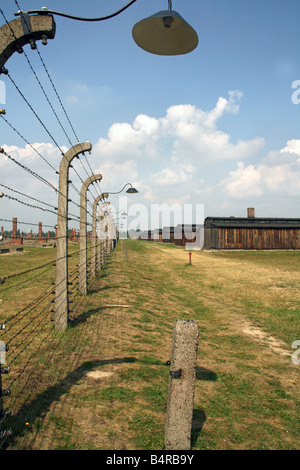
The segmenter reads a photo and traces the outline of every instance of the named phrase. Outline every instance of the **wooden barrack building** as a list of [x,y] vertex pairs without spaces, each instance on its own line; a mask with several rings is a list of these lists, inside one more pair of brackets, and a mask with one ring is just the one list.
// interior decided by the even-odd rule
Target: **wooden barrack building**
[[204,224],[204,244],[203,249],[256,249],[260,250],[277,249],[300,249],[300,219],[290,218],[256,218],[254,214],[254,208],[248,209],[248,217],[206,217]]

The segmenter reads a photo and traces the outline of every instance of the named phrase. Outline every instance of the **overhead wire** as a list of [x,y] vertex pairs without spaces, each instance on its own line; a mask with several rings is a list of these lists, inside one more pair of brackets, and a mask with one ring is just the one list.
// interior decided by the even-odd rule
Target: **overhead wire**
[[[61,336],[49,328],[49,318],[52,310],[48,311],[54,300],[46,301],[53,293],[53,287],[49,286],[42,293],[19,312],[11,315],[6,321],[9,325],[9,330],[19,324],[18,330],[12,334],[7,344],[13,344],[13,348],[10,352],[10,359],[9,366],[16,365],[24,354],[22,366],[12,374],[12,379],[9,384],[9,388],[13,386],[26,374],[14,397],[12,407],[22,397],[23,407],[26,400],[23,396],[24,390],[27,390],[27,401],[31,398],[31,393],[27,386],[32,377],[36,375],[36,367],[29,368],[30,363],[36,359],[36,364],[41,363],[45,355],[56,341],[61,341]],[[55,267],[57,260],[74,257],[82,251],[89,253],[92,248],[90,246],[83,249],[75,250],[63,257],[23,271],[3,277],[1,281],[23,277],[33,272],[38,272],[37,274],[21,281],[13,286],[4,287],[1,292],[18,287],[50,272]],[[0,184],[1,187],[53,209],[54,211],[36,205],[30,204],[8,194],[1,194],[5,197],[32,208],[52,213],[57,215],[57,208],[53,205],[4,184]],[[64,155],[62,148],[39,116],[9,73],[8,78],[45,130],[60,152]],[[25,57],[33,74],[67,139],[71,146],[72,141],[56,112],[47,93],[35,71],[28,56],[25,51]],[[32,176],[58,193],[61,192],[48,180],[18,161],[1,148],[0,153],[16,164]],[[66,118],[78,143],[80,143],[77,135],[39,50],[37,52]],[[5,118],[1,115],[6,124],[22,138],[51,168],[56,174],[60,174],[51,163]],[[67,274],[66,278],[60,282],[70,281],[73,277],[74,289],[78,284],[78,274],[79,270],[78,266]],[[82,159],[77,158],[88,177],[95,175],[85,153],[83,152],[87,164],[92,175],[87,170]],[[102,194],[98,179],[91,186]],[[72,165],[71,167],[83,185],[84,182],[76,168]],[[69,182],[71,188],[80,196],[80,192],[76,187],[73,182]],[[37,226],[41,224],[18,221],[19,224],[33,225]],[[97,254],[87,256],[87,266]],[[30,327],[30,334],[24,341],[23,336]],[[81,208],[81,205],[72,200],[67,200]],[[87,205],[94,206],[87,196]],[[87,216],[94,217],[85,207]],[[9,24],[1,8],[0,10],[5,20]],[[20,11],[18,0],[14,1]],[[7,222],[14,222],[8,219],[0,219]],[[68,212],[68,214],[79,219],[79,217]],[[43,224],[44,227],[54,227],[51,225]],[[31,383],[31,390],[34,390],[34,383]],[[0,442],[4,438],[0,432]],[[67,220],[76,220],[66,216]],[[0,420],[0,425],[3,421],[3,415]],[[86,221],[87,226],[92,224]],[[56,237],[55,240],[65,237]],[[30,315],[30,319],[25,319]],[[22,324],[24,319],[26,323]]]
[[[12,161],[24,170],[35,177],[37,179],[47,185],[54,190],[59,193],[66,197],[63,193],[62,193],[50,182],[43,177],[32,170],[23,164],[19,162],[13,157],[6,152],[3,148],[0,148],[0,154],[2,154],[10,160]],[[81,195],[79,191],[71,181],[70,183],[71,185],[79,195]],[[81,206],[80,204],[76,203],[72,200],[67,201],[71,202],[76,205],[80,208]],[[79,218],[79,217],[72,214],[69,214],[74,216]],[[17,191],[15,190],[11,189],[13,190],[11,191]]]
[[40,200],[24,193],[20,191],[13,189],[5,185],[0,183],[0,186],[11,191],[26,197],[30,199],[53,208],[56,210],[58,209],[54,206],[46,202]]
[[35,147],[18,131],[2,114],[0,116],[11,128],[13,130],[23,139],[25,143],[31,147],[33,151],[39,155],[44,161],[44,162],[54,170],[56,174],[59,174],[59,172]]
[[51,139],[54,143],[61,153],[62,157],[65,154],[58,143],[42,120],[27,99],[14,80],[11,76],[9,72],[8,71],[7,76],[18,92],[23,99],[42,126]]
[[[53,106],[31,63],[29,58],[24,49],[22,49],[28,64],[36,79],[39,85],[42,90],[45,97],[64,133],[68,140],[72,148],[73,145]],[[19,93],[36,117],[41,124],[44,128],[54,143],[63,156],[64,153],[60,146],[31,105],[8,72],[8,77],[12,82]],[[77,140],[79,141],[78,137],[76,133],[68,115],[56,88],[48,70],[42,57],[36,45],[36,49],[38,50],[38,55],[40,59],[48,77],[52,86],[61,106],[66,117]],[[14,32],[10,26],[6,17],[1,8],[1,12],[6,22],[9,26],[13,35],[15,36]],[[11,125],[7,122],[9,121],[3,118],[27,143],[29,142]],[[86,172],[88,176],[90,176],[87,171],[80,158],[80,163]],[[79,176],[78,172],[74,169],[78,177]],[[80,177],[82,184],[84,180]],[[80,192],[77,190],[78,194]],[[88,165],[89,163],[87,159]],[[58,173],[56,169],[56,173]]]

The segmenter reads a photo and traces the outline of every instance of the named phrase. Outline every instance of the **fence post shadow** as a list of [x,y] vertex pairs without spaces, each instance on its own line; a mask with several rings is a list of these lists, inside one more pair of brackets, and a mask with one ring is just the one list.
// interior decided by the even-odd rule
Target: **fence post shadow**
[[[192,449],[195,446],[201,432],[206,421],[206,415],[203,409],[194,408],[193,413],[192,423],[191,440],[191,445]],[[217,381],[217,375],[215,372],[200,366],[196,366],[196,380],[205,381]]]
[[50,410],[52,403],[56,402],[65,394],[90,371],[98,367],[113,364],[132,363],[136,361],[136,358],[132,357],[121,358],[102,360],[98,360],[85,362],[68,374],[54,385],[49,387],[45,390],[37,395],[30,403],[25,403],[16,414],[7,419],[8,428],[10,428],[12,432],[12,436],[7,440],[2,448],[4,451],[9,445],[13,445],[15,438],[22,437],[28,428],[26,422],[33,426],[37,419],[44,419],[47,414]]
[[206,421],[206,416],[205,412],[201,409],[194,409],[193,412],[192,424],[191,439],[191,449],[195,446],[203,427]]
[[217,374],[214,372],[210,370],[200,366],[201,367],[197,366],[196,369],[196,380],[207,381],[216,381],[217,379]]

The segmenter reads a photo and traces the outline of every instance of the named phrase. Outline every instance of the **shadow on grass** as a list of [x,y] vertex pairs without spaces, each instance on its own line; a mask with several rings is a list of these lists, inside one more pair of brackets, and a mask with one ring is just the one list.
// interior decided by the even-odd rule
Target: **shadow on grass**
[[[146,357],[139,361],[134,357],[126,357],[122,358],[118,358],[85,362],[68,374],[54,385],[49,387],[45,390],[37,395],[30,403],[25,403],[20,410],[17,415],[10,417],[7,423],[7,428],[12,430],[12,436],[3,448],[4,451],[9,445],[12,449],[18,438],[22,438],[28,431],[37,432],[41,423],[37,420],[43,420],[49,412],[52,404],[61,400],[61,397],[67,394],[73,386],[77,384],[88,372],[100,367],[113,364],[119,364],[140,362],[149,364],[154,362],[152,358]],[[194,409],[193,414],[191,436],[191,448],[195,447],[203,427],[206,421],[206,415],[202,409]],[[199,380],[216,380],[216,374],[208,369],[197,367],[196,372],[196,378]],[[154,364],[165,365],[166,363],[156,360]],[[30,423],[29,427],[25,423]]]
[[69,322],[69,326],[70,328],[74,328],[78,325],[85,322],[92,316],[100,313],[102,309],[101,307],[98,308],[89,310],[82,313],[74,318],[71,318]]
[[105,274],[101,272],[102,273],[98,273],[96,277],[96,279],[101,281],[102,277],[103,278],[109,277],[109,274]]
[[217,379],[217,374],[214,372],[210,370],[203,367],[196,367],[196,378],[197,380],[208,381],[216,381]]
[[199,409],[194,409],[193,412],[192,426],[191,437],[191,445],[192,449],[195,446],[206,420],[206,416],[203,410]]
[[30,426],[33,426],[37,419],[44,419],[46,415],[50,410],[52,404],[60,400],[62,396],[69,392],[72,386],[78,383],[86,374],[88,372],[98,367],[113,364],[132,363],[137,360],[133,357],[120,358],[85,362],[68,374],[56,384],[48,388],[44,391],[40,393],[29,403],[24,404],[16,415],[11,416],[7,421],[7,428],[12,430],[12,436],[4,445],[3,450],[9,446],[14,446],[16,439],[22,437],[28,429],[34,430],[32,428],[27,426],[26,423],[30,423]]
[[115,289],[119,288],[119,286],[102,286],[104,287],[95,288],[88,291],[88,295],[90,295],[106,290],[112,289],[116,288]]
[[106,306],[105,306],[85,311],[79,315],[74,318],[70,319],[70,320],[69,324],[70,328],[75,328],[77,325],[87,321],[91,316],[99,314],[100,312],[105,310],[112,309],[121,308],[119,307],[114,305],[108,306],[110,305]]
[[126,286],[110,285],[112,286],[106,286],[94,289],[88,291],[88,295],[96,294],[96,293],[107,290],[112,289],[128,289],[128,287]]
[[[193,412],[192,426],[191,439],[191,448],[195,447],[197,441],[204,425],[206,421],[206,415],[202,409],[194,409]],[[196,379],[203,381],[217,381],[217,374],[210,370],[203,367],[196,367]]]

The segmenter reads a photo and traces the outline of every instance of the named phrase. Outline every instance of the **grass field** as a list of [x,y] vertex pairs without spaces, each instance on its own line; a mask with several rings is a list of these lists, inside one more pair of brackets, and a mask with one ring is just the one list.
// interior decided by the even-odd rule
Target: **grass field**
[[[192,439],[192,450],[299,449],[299,379],[300,365],[292,364],[292,343],[300,338],[300,251],[243,252],[192,252],[192,264],[188,264],[188,252],[173,245],[127,240],[128,263],[120,242],[97,279],[91,283],[87,297],[76,296],[69,330],[61,336],[58,344],[42,362],[39,385],[14,425],[14,438],[9,444],[9,449],[78,449],[159,450],[164,448],[164,434],[169,368],[165,363],[170,359],[173,325],[175,320],[181,318],[197,320],[200,332],[198,353]],[[40,289],[47,288],[55,272],[50,270],[44,280],[36,278],[21,286],[3,291],[0,322],[26,302]],[[27,254],[1,258],[2,271],[19,272],[29,266],[39,265],[55,258],[54,250],[31,249]],[[13,285],[13,279],[7,281],[3,289]]]

